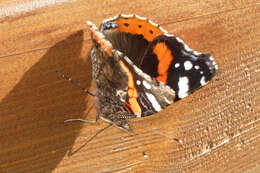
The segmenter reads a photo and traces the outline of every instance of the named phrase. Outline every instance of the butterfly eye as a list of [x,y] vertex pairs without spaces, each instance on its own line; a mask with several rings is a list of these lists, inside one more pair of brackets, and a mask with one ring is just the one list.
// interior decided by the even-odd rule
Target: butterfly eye
[[114,28],[118,28],[118,24],[116,23],[104,23],[103,26],[104,30],[106,30]]

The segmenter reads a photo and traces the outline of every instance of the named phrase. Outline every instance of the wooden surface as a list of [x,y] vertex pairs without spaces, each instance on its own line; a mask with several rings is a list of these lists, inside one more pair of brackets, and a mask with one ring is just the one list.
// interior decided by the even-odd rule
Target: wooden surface
[[[140,1],[136,0],[126,1],[121,0],[35,1],[27,0],[15,1],[0,1],[0,173],[29,173],[51,172],[55,173],[130,172],[240,172],[255,173],[260,172],[260,65],[260,5],[258,0],[228,1],[217,0],[207,1],[159,0]],[[110,128],[99,134],[83,147],[78,149],[100,130],[107,126],[106,122],[100,121],[94,125],[77,122],[63,123],[65,119],[78,118],[95,119],[95,111],[93,104],[93,98],[87,96],[79,89],[56,75],[55,70],[60,70],[90,89],[94,90],[91,78],[91,67],[89,57],[91,42],[85,21],[90,20],[98,25],[104,19],[120,13],[129,14],[134,13],[148,18],[159,24],[171,33],[180,37],[192,48],[198,51],[210,52],[217,62],[219,69],[216,75],[210,83],[190,96],[170,106],[161,112],[145,118],[131,120],[131,125],[137,135],[133,136],[114,127]],[[80,150],[71,155],[70,151],[75,151]],[[168,137],[177,138],[178,142]]]

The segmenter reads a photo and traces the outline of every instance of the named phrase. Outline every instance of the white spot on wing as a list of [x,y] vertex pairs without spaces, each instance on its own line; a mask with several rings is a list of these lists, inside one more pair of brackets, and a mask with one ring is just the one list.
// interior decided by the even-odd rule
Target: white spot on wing
[[186,61],[185,60],[184,65],[185,70],[188,70],[192,69],[193,66],[191,62],[190,61]]
[[175,64],[175,68],[178,68],[180,65],[181,64],[177,63]]
[[205,77],[206,76],[203,76],[200,81],[201,86],[204,86],[206,84]]
[[143,84],[146,89],[151,89],[151,85],[146,81],[144,79]]
[[140,85],[141,83],[138,79],[136,82],[137,85]]
[[218,66],[213,58],[210,56],[209,58],[212,62],[213,65],[216,69],[217,71],[218,67]]
[[194,67],[197,71],[200,67],[198,65],[195,65]]
[[189,89],[189,81],[187,77],[180,77],[179,80],[178,85],[179,89],[178,96],[181,98],[183,98],[187,96],[189,94],[187,93]]
[[162,110],[161,106],[159,104],[156,99],[153,95],[149,93],[145,93],[147,97],[152,104],[154,109],[158,112]]

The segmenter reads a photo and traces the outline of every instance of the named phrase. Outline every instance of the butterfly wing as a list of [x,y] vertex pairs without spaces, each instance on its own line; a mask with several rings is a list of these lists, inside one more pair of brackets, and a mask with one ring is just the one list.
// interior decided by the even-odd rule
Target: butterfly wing
[[122,52],[133,61],[135,65],[139,66],[141,64],[143,56],[149,45],[155,37],[163,33],[167,32],[158,25],[153,23],[153,22],[146,18],[141,17],[137,15],[119,15],[112,18],[110,18],[102,22],[100,26],[100,30],[105,36],[112,44],[114,48]]
[[182,40],[175,36],[167,34],[162,34],[157,36],[149,46],[148,50],[144,56],[143,62],[140,67],[144,72],[150,75],[160,81],[168,85],[173,88],[177,95],[177,99],[183,98],[193,92],[197,89],[203,86],[213,77],[216,72],[217,68],[218,68],[213,58],[207,53],[201,53],[191,50]]
[[206,84],[214,75],[217,69],[217,66],[213,58],[207,53],[200,53],[192,50],[179,38],[169,34],[163,29],[160,26],[145,18],[140,17],[136,15],[120,15],[113,18],[107,19],[101,24],[100,29],[108,40],[110,40],[114,47],[123,52],[127,56],[141,69],[147,74],[168,85],[175,91],[177,95],[176,100],[183,98]]

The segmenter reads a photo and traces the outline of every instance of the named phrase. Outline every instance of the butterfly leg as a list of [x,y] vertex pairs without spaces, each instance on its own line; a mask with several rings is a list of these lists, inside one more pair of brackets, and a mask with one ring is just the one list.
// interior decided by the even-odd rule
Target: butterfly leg
[[105,121],[111,123],[115,125],[119,128],[123,130],[125,130],[129,132],[132,132],[132,128],[129,126],[128,121],[127,119],[131,118],[135,118],[136,116],[136,115],[126,112],[119,111],[119,112],[114,113],[104,116],[100,117]]
[[[66,80],[70,82],[74,85],[82,89],[84,93],[85,92],[87,94],[92,95],[90,96],[94,96],[96,95],[91,92],[86,88],[82,86],[79,82],[75,81],[69,77],[64,74],[60,71],[57,70],[56,73],[60,76]],[[79,121],[92,124],[98,123],[97,122],[99,118],[99,113],[97,113],[96,116],[96,120],[92,121],[78,118],[79,119],[69,119],[64,121],[64,122]]]
[[68,119],[63,122],[67,123],[66,122],[76,121],[80,121],[86,123],[94,124],[97,123],[97,122],[99,118],[99,113],[96,113],[96,119],[93,121],[79,118],[75,119]]

